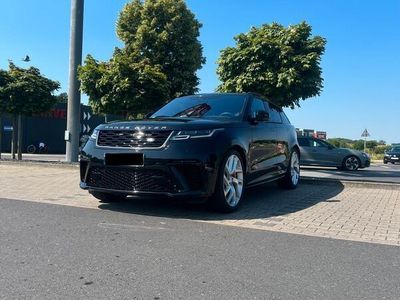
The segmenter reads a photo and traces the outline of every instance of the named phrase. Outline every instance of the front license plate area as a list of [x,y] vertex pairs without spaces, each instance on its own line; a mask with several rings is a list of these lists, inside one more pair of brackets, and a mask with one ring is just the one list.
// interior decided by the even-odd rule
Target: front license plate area
[[106,153],[105,156],[105,165],[108,166],[143,166],[144,164],[144,157],[143,153]]

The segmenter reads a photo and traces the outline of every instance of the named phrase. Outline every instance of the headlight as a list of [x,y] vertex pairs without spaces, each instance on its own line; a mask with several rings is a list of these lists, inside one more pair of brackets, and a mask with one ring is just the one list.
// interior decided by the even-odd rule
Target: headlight
[[95,129],[94,129],[90,137],[90,139],[96,140],[98,136],[99,130]]
[[191,138],[204,138],[213,136],[214,133],[218,130],[223,130],[221,129],[205,129],[203,130],[183,130],[178,132],[172,139],[175,140],[185,140]]
[[362,153],[365,158],[369,158],[369,155],[366,153],[364,152]]

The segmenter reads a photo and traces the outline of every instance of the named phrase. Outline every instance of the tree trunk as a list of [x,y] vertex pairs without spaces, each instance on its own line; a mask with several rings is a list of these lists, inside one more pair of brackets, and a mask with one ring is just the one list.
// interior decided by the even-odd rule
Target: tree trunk
[[22,116],[20,113],[18,116],[18,160],[22,160],[22,147],[23,133],[22,120]]
[[15,159],[16,157],[17,139],[17,133],[18,129],[17,122],[17,114],[13,114],[13,123],[12,140],[12,159]]
[[0,158],[1,160],[2,146],[2,141],[3,131],[2,116],[0,112]]

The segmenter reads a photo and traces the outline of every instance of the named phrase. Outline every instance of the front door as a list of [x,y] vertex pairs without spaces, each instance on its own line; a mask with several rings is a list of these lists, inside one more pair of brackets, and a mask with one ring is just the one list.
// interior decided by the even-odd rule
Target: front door
[[[277,171],[277,161],[276,124],[266,121],[260,121],[252,125],[252,140],[249,149],[249,167],[248,182],[251,183],[252,181],[265,180],[276,175]],[[254,115],[258,111],[266,111],[266,107],[263,100],[254,98],[251,107],[250,114]]]

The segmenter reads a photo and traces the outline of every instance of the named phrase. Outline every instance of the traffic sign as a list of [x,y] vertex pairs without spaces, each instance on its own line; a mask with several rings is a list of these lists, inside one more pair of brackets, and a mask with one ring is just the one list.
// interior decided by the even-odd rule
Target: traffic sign
[[361,137],[369,137],[370,135],[367,129],[365,129],[362,134]]

